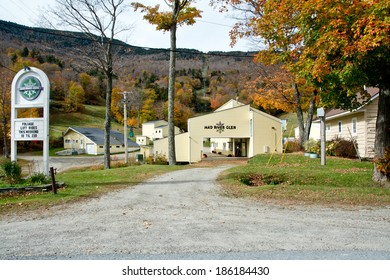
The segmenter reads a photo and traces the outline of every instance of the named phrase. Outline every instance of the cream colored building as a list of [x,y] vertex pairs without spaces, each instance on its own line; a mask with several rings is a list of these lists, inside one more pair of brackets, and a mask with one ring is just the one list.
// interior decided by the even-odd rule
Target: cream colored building
[[168,122],[164,120],[155,120],[157,121],[152,121],[146,122],[142,124],[142,136],[145,136],[152,140],[155,139],[155,130],[157,127],[166,126],[168,125]]
[[[309,138],[311,138],[315,140],[320,141],[320,123],[314,122],[313,121],[311,127],[310,131]],[[299,131],[299,127],[296,127],[294,130],[295,134],[295,138],[298,139],[299,139],[300,134]]]
[[136,137],[136,143],[141,146],[146,146],[150,144],[151,140],[149,137],[145,136],[139,136],[141,135],[137,136]]
[[[371,95],[371,99],[368,102],[357,109],[352,111],[338,110],[340,109],[332,110],[326,113],[326,140],[329,141],[336,138],[341,138],[349,140],[354,139],[357,144],[360,157],[367,158],[373,158],[375,154],[374,150],[376,131],[376,124],[378,108],[379,92],[379,88],[367,88],[367,92]],[[314,120],[312,124],[320,122],[318,120]]]
[[[157,120],[155,121],[150,121],[142,124],[142,137],[147,137],[152,140],[159,139],[163,138],[168,136],[168,122],[164,120]],[[179,134],[181,130],[177,127],[175,127],[175,134]]]
[[[164,120],[157,120],[155,121],[150,121],[142,124],[142,135],[136,136],[136,142],[141,146],[148,145],[156,139],[161,139],[168,136],[168,122]],[[175,134],[179,134],[180,133],[180,129],[179,128],[175,126]]]
[[[153,135],[153,139],[160,139],[164,138],[168,136],[168,125],[161,125],[163,126],[159,126],[155,127]],[[179,128],[175,126],[174,128],[175,132],[175,135],[180,133],[180,129]]]
[[[188,120],[188,132],[175,136],[176,156],[177,162],[197,162],[201,160],[204,154],[209,153],[209,148],[204,147],[204,141],[209,140],[223,144],[230,149],[230,153],[225,154],[238,157],[252,157],[258,154],[277,152],[282,152],[282,131],[281,120],[277,118],[234,100],[231,100],[210,114],[192,118]],[[154,141],[154,154],[159,154],[168,155],[168,143],[167,138]]]
[[[92,155],[104,154],[104,131],[98,128],[91,128],[69,127],[64,134],[64,149],[69,149],[84,150],[86,154],[94,154]],[[125,152],[124,135],[118,131],[111,131],[110,136],[110,153],[121,153]],[[133,151],[139,150],[139,145],[127,138],[128,144],[128,151],[132,152]]]

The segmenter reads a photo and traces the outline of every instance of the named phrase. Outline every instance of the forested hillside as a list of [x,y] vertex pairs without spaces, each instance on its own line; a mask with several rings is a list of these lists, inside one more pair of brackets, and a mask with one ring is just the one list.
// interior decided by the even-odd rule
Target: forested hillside
[[[93,54],[90,40],[81,33],[60,31],[40,28],[31,28],[8,22],[0,21],[0,36],[1,40],[0,51],[0,76],[9,80],[25,65],[41,68],[48,75],[51,85],[51,109],[55,111],[71,112],[82,111],[85,105],[97,105],[104,104],[105,90],[105,83],[104,76],[92,62],[90,58]],[[246,103],[250,102],[248,97],[247,82],[253,81],[257,78],[259,69],[265,68],[264,66],[253,63],[253,53],[235,52],[221,52],[203,53],[199,51],[190,49],[179,49],[177,55],[177,72],[175,114],[176,124],[185,131],[188,117],[211,111],[230,99],[237,98]],[[115,78],[112,104],[113,118],[120,123],[123,122],[123,106],[121,102],[122,96],[119,92],[130,91],[128,109],[129,114],[128,125],[137,126],[142,122],[158,119],[165,119],[167,113],[166,104],[167,98],[169,49],[151,49],[132,46],[120,41],[115,41],[115,51],[118,58],[115,62]]]

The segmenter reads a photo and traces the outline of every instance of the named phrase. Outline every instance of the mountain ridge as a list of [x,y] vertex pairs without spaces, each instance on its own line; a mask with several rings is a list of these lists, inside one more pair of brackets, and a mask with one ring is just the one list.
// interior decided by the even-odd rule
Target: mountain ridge
[[[3,38],[7,38],[11,40],[17,39],[18,40],[25,43],[36,43],[40,40],[51,45],[68,48],[81,47],[88,45],[92,41],[85,33],[74,31],[58,30],[39,27],[32,27],[19,24],[13,22],[0,20],[0,33]],[[131,45],[118,39],[114,39],[114,45],[125,48],[130,48],[133,55],[152,55],[152,54],[169,52],[169,48],[155,48],[144,46],[139,46]],[[182,48],[178,48],[177,53],[190,53],[194,55],[218,55],[251,57],[255,52],[233,51],[214,51],[204,52],[194,49]],[[60,38],[73,39],[65,44],[60,40],[54,40]],[[31,32],[36,33],[32,36]],[[59,45],[58,41],[62,42]],[[96,38],[100,38],[97,35]]]

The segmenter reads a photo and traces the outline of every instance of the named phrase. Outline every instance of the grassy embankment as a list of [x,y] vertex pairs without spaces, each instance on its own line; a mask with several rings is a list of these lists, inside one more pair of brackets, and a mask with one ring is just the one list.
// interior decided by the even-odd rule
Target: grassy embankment
[[294,204],[346,205],[377,206],[390,205],[390,190],[383,187],[371,180],[373,169],[372,163],[340,158],[328,158],[326,166],[320,166],[320,159],[311,159],[300,154],[286,154],[282,160],[282,155],[276,155],[269,161],[270,155],[255,156],[246,166],[239,166],[229,170],[222,174],[219,179],[229,195],[240,197],[249,197],[260,200]]

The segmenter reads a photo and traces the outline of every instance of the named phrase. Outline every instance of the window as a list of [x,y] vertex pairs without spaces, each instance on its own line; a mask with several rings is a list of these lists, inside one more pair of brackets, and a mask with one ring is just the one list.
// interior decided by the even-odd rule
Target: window
[[117,145],[116,148],[120,148],[121,147]]
[[338,123],[338,132],[341,133],[342,131],[342,123],[340,120]]
[[352,118],[352,133],[353,135],[357,135],[357,118]]
[[69,139],[65,139],[65,143],[70,143],[72,141]]
[[331,127],[330,124],[326,124],[326,130],[329,131],[330,131]]
[[99,148],[103,148],[103,146],[99,146]]

